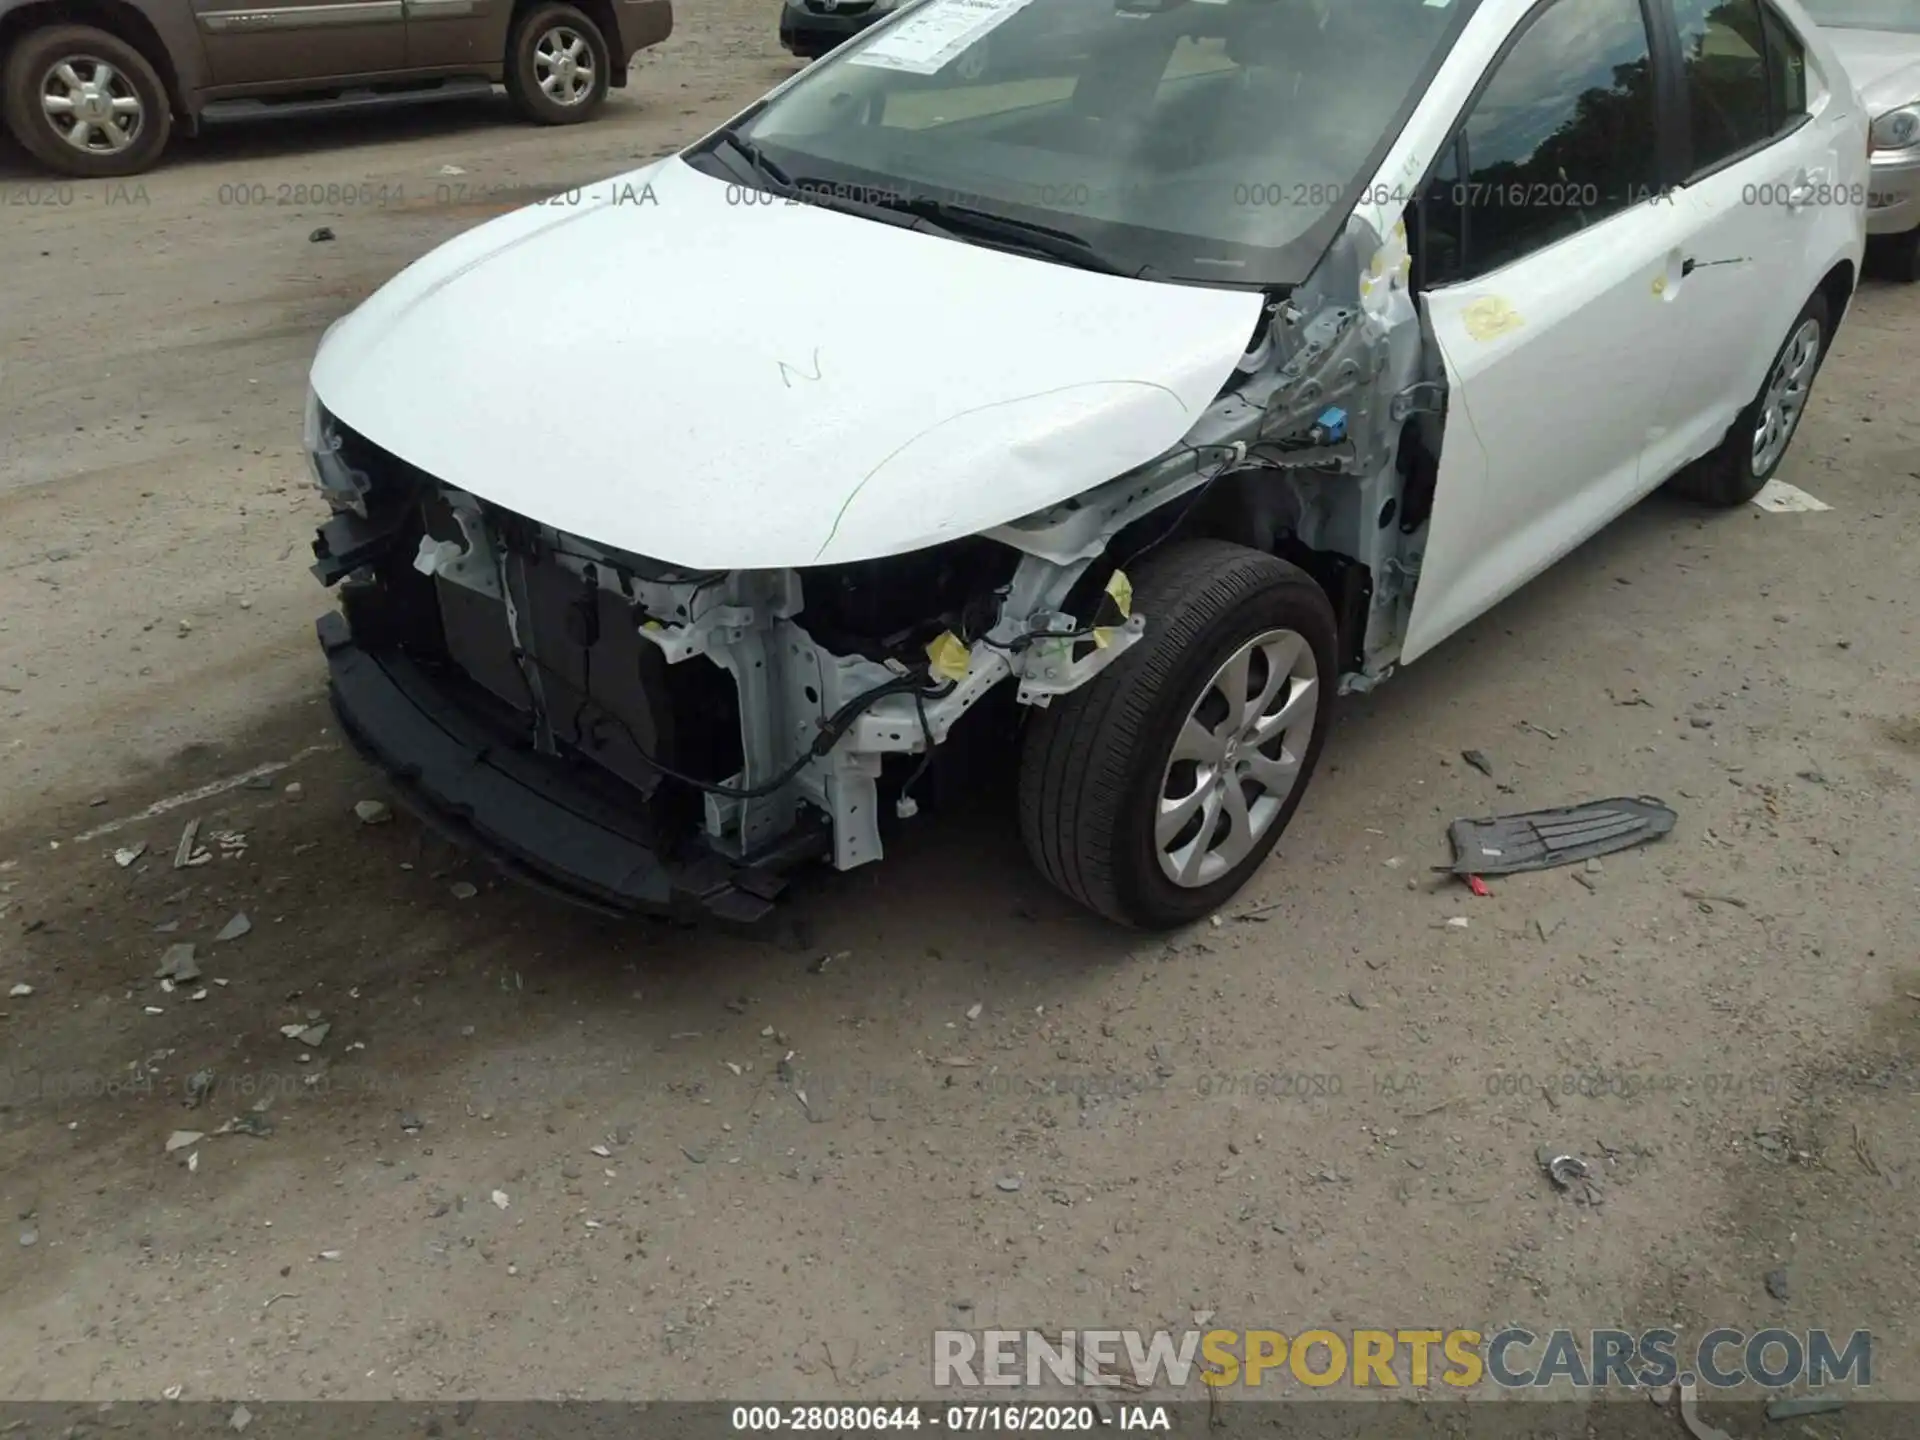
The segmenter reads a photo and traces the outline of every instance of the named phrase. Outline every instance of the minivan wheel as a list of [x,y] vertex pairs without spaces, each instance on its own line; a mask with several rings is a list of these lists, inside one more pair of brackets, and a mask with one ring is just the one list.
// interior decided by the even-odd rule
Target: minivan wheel
[[1666,482],[1672,493],[1712,507],[1734,507],[1753,499],[1779,467],[1802,418],[1830,335],[1830,310],[1825,296],[1816,292],[1793,321],[1756,398],[1739,414],[1720,447]]
[[0,75],[0,91],[7,128],[31,156],[56,171],[80,178],[105,178],[137,174],[149,168],[164,150],[171,128],[170,102],[157,72],[139,51],[111,33],[89,26],[56,24],[24,35],[14,46]]
[[1112,920],[1142,929],[1169,929],[1208,915],[1239,890],[1269,854],[1301,800],[1325,739],[1337,677],[1336,620],[1323,590],[1303,571],[1266,553],[1221,541],[1197,540],[1170,546],[1131,575],[1135,606],[1146,619],[1146,634],[1093,681],[1032,715],[1023,744],[1020,779],[1022,838],[1039,869],[1063,892]]
[[603,104],[609,87],[611,64],[607,42],[596,24],[585,13],[569,4],[546,4],[531,10],[513,30],[505,67],[505,83],[510,97],[525,116],[541,124],[575,124],[591,117]]

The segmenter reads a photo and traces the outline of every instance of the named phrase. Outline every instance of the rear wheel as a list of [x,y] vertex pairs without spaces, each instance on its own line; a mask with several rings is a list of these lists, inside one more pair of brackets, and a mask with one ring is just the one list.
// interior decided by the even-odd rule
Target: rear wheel
[[1889,239],[1881,247],[1880,259],[1887,277],[1901,283],[1920,283],[1920,227]]
[[9,131],[29,154],[54,170],[76,177],[103,178],[131,175],[147,170],[164,150],[171,128],[170,102],[157,72],[139,51],[113,34],[90,26],[56,25],[28,33],[17,42],[0,72],[0,99]]
[[1325,594],[1305,572],[1262,551],[1203,539],[1170,547],[1132,575],[1136,605],[1147,619],[1147,634],[1092,682],[1032,716],[1022,750],[1020,793],[1023,839],[1040,870],[1066,894],[1115,921],[1145,929],[1169,929],[1209,914],[1240,889],[1269,854],[1300,801],[1326,736],[1336,678],[1336,624]]
[[1825,295],[1815,294],[1795,318],[1757,396],[1738,416],[1719,448],[1667,481],[1669,490],[1682,497],[1715,507],[1733,507],[1751,500],[1779,468],[1803,415],[1830,335],[1830,311]]
[[535,7],[516,25],[510,38],[504,78],[510,98],[526,117],[543,124],[576,124],[591,117],[604,103],[610,82],[611,64],[609,48],[600,28],[583,12],[569,4],[548,4]]

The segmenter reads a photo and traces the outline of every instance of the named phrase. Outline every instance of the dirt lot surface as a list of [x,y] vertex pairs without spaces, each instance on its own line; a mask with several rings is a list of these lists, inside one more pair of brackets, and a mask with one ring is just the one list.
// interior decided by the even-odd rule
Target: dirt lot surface
[[[539,132],[488,106],[211,136],[140,182],[62,190],[0,155],[0,984],[32,990],[0,1001],[0,1398],[157,1397],[882,1397],[925,1393],[934,1327],[1324,1324],[1872,1328],[1877,1388],[1918,1399],[1920,874],[1920,411],[1912,404],[1920,289],[1864,288],[1782,475],[1834,507],[1819,514],[1702,514],[1657,498],[1377,694],[1347,702],[1312,793],[1275,858],[1232,912],[1169,943],[1121,935],[1081,917],[1030,875],[1008,817],[994,807],[909,828],[880,868],[806,879],[781,930],[764,939],[599,922],[501,884],[403,819],[364,826],[353,807],[383,790],[330,729],[311,623],[327,602],[303,568],[318,506],[297,451],[305,367],[323,328],[405,264],[490,212],[665,152],[787,73],[769,5],[712,0],[589,128]],[[1645,792],[1681,811],[1670,840],[1584,869],[1497,881],[1486,899],[1431,878],[1452,816]],[[1587,1156],[1605,1186],[1597,1208],[1554,1192],[1535,1157],[1543,1145]],[[166,990],[154,976],[169,946],[191,941],[202,976]],[[249,783],[141,817],[170,798],[278,763]],[[174,847],[190,819],[209,860],[175,870]],[[325,186],[372,187],[373,203],[327,203]]]

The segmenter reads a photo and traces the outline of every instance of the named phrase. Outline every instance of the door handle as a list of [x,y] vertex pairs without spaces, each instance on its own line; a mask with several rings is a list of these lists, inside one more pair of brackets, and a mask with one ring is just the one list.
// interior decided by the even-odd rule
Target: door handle
[[1805,207],[1814,198],[1815,188],[1811,182],[1801,181],[1788,190],[1786,201],[1789,211],[1797,211]]

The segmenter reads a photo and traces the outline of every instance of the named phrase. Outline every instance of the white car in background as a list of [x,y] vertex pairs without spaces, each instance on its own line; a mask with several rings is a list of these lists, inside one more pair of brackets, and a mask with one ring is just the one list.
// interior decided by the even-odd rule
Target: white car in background
[[306,447],[335,514],[315,543],[317,577],[341,593],[319,630],[343,727],[417,805],[535,879],[603,908],[761,915],[795,862],[873,863],[935,756],[970,736],[1017,738],[1020,830],[1033,861],[1068,896],[1121,923],[1168,928],[1213,912],[1260,867],[1304,795],[1342,690],[1366,690],[1500,602],[1662,483],[1712,506],[1745,503],[1779,467],[1856,282],[1865,242],[1869,122],[1824,35],[1794,0],[1130,0],[1089,21],[1085,0],[917,0],[876,23],[677,156],[485,224],[418,261],[329,331],[313,364]]
[[1920,279],[1920,0],[1803,0],[1859,91],[1873,124],[1868,229],[1875,247],[1884,249],[1890,271],[1909,283]]

